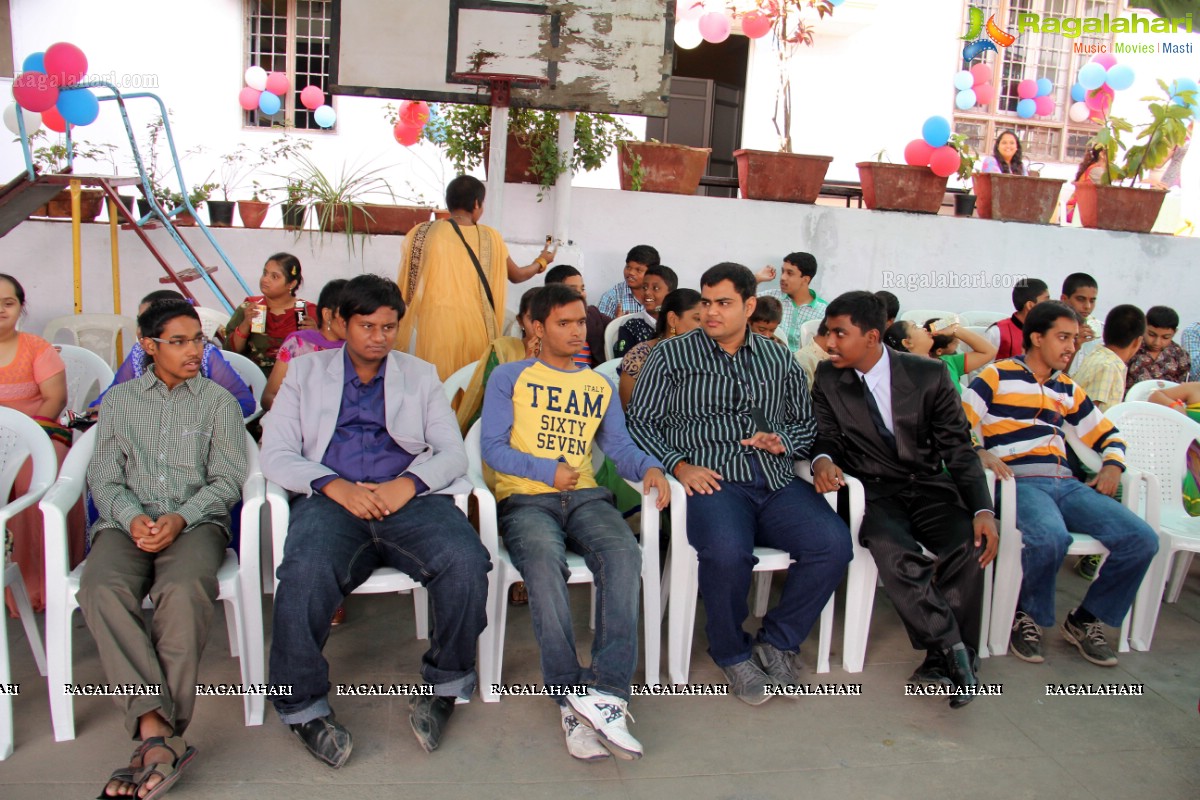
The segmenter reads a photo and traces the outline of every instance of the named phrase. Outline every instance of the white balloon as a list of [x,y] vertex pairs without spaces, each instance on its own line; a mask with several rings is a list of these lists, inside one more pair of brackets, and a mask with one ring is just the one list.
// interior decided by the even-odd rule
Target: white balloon
[[[3,112],[3,121],[5,126],[15,135],[20,135],[16,114],[19,107],[14,101],[6,107]],[[40,128],[42,123],[40,114],[22,109],[26,134],[31,135]]]
[[1070,106],[1068,114],[1071,121],[1079,123],[1088,120],[1091,112],[1085,102],[1075,102]]
[[262,68],[258,66],[251,66],[245,72],[244,76],[246,85],[257,90],[262,91],[266,90],[267,76],[267,72]]
[[674,30],[674,42],[680,48],[689,50],[697,47],[704,41],[699,29],[698,21],[694,20],[677,21]]

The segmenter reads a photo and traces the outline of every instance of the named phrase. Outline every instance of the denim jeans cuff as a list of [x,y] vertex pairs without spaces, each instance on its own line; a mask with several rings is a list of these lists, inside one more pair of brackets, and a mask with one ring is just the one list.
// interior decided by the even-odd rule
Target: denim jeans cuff
[[288,712],[279,712],[279,717],[284,724],[302,724],[331,714],[332,710],[326,697],[322,697],[300,710]]
[[752,657],[752,650],[747,650],[744,654],[740,654],[730,657],[721,658],[719,659],[714,656],[713,659],[717,666],[723,668],[748,660]]
[[477,673],[473,670],[458,678],[437,682],[426,677],[427,682],[433,684],[435,694],[439,696],[454,697],[469,699],[475,690],[477,681]]
[[591,691],[605,694],[615,696],[628,702],[631,698],[631,686],[620,687],[600,682],[596,682],[590,686]]

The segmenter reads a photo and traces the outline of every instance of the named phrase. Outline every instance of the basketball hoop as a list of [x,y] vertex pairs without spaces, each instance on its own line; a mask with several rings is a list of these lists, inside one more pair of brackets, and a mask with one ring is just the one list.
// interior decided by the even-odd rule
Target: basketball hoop
[[549,85],[551,80],[543,76],[521,75],[504,73],[456,72],[451,76],[456,79],[479,85],[487,85],[490,90],[490,106],[495,107],[508,107],[510,103],[512,86],[518,83],[525,84],[517,88],[533,88]]

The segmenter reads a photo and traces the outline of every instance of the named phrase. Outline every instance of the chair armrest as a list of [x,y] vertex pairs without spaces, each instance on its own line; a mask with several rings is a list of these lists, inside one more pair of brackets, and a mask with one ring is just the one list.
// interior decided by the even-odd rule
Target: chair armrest
[[476,498],[479,511],[479,531],[482,544],[494,560],[498,552],[499,546],[497,505],[493,494],[482,484],[482,480],[477,484],[472,480],[473,488],[471,494]]
[[286,490],[274,482],[264,479],[264,489],[265,501],[270,510],[272,538],[272,574],[275,575],[283,557],[284,547],[290,515],[290,499]]
[[41,500],[54,483],[54,479],[47,479],[31,485],[27,491],[19,497],[6,504],[0,511],[0,531],[5,529],[9,519],[37,503]]
[[[848,496],[850,524],[850,531],[855,542],[857,542],[862,519],[865,512],[865,489],[860,480],[842,471]],[[810,461],[806,459],[799,459],[794,462],[794,474],[811,485],[814,481]]]

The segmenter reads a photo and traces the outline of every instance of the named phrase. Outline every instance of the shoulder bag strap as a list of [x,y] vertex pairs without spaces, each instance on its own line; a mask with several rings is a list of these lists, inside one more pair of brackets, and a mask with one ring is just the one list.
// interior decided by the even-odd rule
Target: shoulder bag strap
[[483,269],[479,261],[477,256],[467,243],[458,224],[454,219],[449,219],[450,223],[466,249],[470,257],[490,306],[495,310],[495,301],[489,284]]

